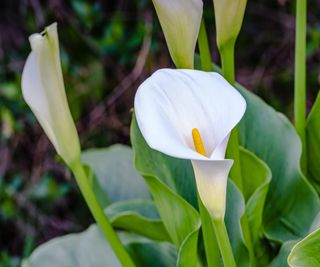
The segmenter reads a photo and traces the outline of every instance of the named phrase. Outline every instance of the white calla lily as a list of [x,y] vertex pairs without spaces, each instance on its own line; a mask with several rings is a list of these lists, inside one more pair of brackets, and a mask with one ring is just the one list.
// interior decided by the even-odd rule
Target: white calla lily
[[64,160],[67,164],[71,164],[73,161],[78,159],[80,155],[80,148],[78,135],[68,106],[64,85],[60,62],[58,36],[57,31],[57,24],[53,23],[45,29],[43,33],[30,35],[29,40],[31,45],[32,51],[29,55],[25,64],[22,75],[22,92],[25,100],[33,112],[58,153]]
[[[216,218],[223,218],[225,213],[226,191],[228,174],[232,165],[233,161],[225,158],[225,153],[230,133],[243,116],[246,108],[246,102],[239,92],[230,85],[220,74],[193,70],[171,69],[163,69],[156,72],[144,82],[140,86],[136,94],[134,106],[138,125],[146,141],[151,148],[171,156],[191,160],[195,174],[198,191],[201,199],[212,216]],[[200,132],[207,157],[196,151],[193,135],[194,128]]]
[[172,60],[178,68],[193,68],[194,60],[194,51],[199,32],[203,10],[203,5],[202,0],[153,0],[154,5],[164,34]]

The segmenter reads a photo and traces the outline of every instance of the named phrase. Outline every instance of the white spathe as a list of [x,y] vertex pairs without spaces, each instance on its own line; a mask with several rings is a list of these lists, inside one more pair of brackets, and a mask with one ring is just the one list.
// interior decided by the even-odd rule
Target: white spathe
[[175,64],[179,68],[193,68],[194,60],[194,51],[199,32],[203,10],[203,5],[202,0],[152,0],[163,31],[171,57]]
[[[246,102],[239,92],[235,89],[218,73],[179,69],[162,69],[157,71],[143,83],[139,87],[135,97],[135,112],[138,125],[143,136],[150,147],[165,154],[174,157],[191,160],[194,170],[199,194],[204,204],[212,216],[222,218],[225,213],[226,189],[228,173],[234,161],[225,159],[225,153],[230,133],[243,116],[246,108]],[[203,156],[195,151],[192,135],[192,128],[198,128],[208,157]]]
[[43,129],[54,146],[57,152],[64,160],[67,164],[71,164],[73,161],[78,159],[80,155],[80,148],[78,135],[68,105],[65,91],[60,61],[58,36],[57,31],[57,23],[54,23],[45,28],[44,32],[40,33],[32,34],[29,38],[32,50],[28,57],[23,70],[22,77],[22,93],[25,100],[35,115]]

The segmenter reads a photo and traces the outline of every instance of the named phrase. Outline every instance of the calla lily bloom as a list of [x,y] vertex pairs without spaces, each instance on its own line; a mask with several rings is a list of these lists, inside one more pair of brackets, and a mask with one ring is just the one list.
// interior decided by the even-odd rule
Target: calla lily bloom
[[246,108],[246,102],[239,92],[230,85],[220,74],[193,70],[171,69],[161,69],[156,72],[143,83],[139,87],[135,97],[134,105],[138,125],[143,136],[150,147],[156,150],[173,157],[191,160],[195,175],[198,192],[203,203],[214,218],[223,218],[225,213],[227,177],[234,160],[225,159],[225,153],[230,133],[243,116]]
[[192,69],[194,62],[194,51],[200,27],[203,9],[203,5],[202,0],[153,0],[154,5],[168,46],[171,57],[178,68],[185,68]]
[[25,100],[31,109],[58,153],[64,160],[67,164],[71,164],[74,160],[78,160],[80,156],[80,148],[78,135],[68,106],[64,85],[60,62],[58,37],[57,30],[57,24],[54,23],[45,28],[44,32],[40,33],[32,34],[29,38],[32,50],[28,57],[23,70],[22,77],[22,92]]
[[217,37],[217,44],[220,49],[229,43],[231,43],[234,45],[236,39],[239,33],[241,28],[246,6],[247,0],[213,0],[214,6],[216,27]]

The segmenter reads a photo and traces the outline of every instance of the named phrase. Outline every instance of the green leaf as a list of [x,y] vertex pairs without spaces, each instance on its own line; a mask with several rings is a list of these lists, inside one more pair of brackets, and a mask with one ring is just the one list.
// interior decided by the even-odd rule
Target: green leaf
[[269,266],[270,267],[284,267],[288,266],[287,259],[290,252],[293,246],[295,245],[296,241],[292,241],[294,240],[290,241],[284,242],[278,254],[273,260]]
[[[182,197],[178,194],[181,194],[192,202],[195,195],[195,185],[193,177],[192,167],[183,160],[173,159],[151,149],[146,143],[141,134],[134,116],[133,117],[131,127],[131,138],[134,151],[136,168],[141,173],[149,187],[162,220],[169,234],[179,253],[177,266],[197,266],[197,242],[200,225],[200,220],[198,212]],[[184,187],[187,183],[190,187]],[[192,168],[185,168],[189,166]]]
[[319,267],[320,265],[320,228],[310,234],[302,240],[295,245],[291,251],[288,258],[288,262],[290,266],[295,267],[305,266],[312,267]]
[[286,117],[276,111],[265,103],[261,99],[239,85],[238,88],[247,101],[247,110],[239,126],[240,141],[241,145],[251,151],[264,161],[270,168],[272,172],[272,177],[264,211],[264,221],[265,231],[269,238],[275,240],[282,242],[300,238],[306,235],[311,223],[318,212],[320,208],[320,201],[314,189],[301,173],[300,167],[301,145],[300,141],[293,127]]
[[184,241],[187,236],[196,229],[200,226],[199,216],[196,210],[182,198],[170,189],[163,183],[155,177],[145,173],[144,176],[152,193],[155,202],[158,208],[161,217],[168,232],[171,237],[174,244],[179,248]]
[[[247,109],[245,114],[239,125],[239,130],[240,144],[252,152],[266,163],[272,171],[272,178],[266,201],[264,216],[264,221],[265,231],[269,238],[281,242],[301,238],[307,234],[310,225],[320,208],[320,201],[315,191],[302,173],[300,167],[300,159],[302,150],[300,140],[294,128],[287,118],[282,114],[276,111],[260,98],[249,91],[239,84],[236,84],[236,87],[244,97],[247,103]],[[213,64],[214,71],[221,73],[221,69],[216,65]],[[295,197],[299,193],[299,198]],[[197,60],[199,65],[199,56]]]
[[[31,255],[28,259],[24,260],[22,267],[54,267],[58,266],[65,267],[89,267],[87,266],[102,267],[109,266],[116,267],[121,265],[109,245],[96,225],[91,225],[88,229],[83,232],[76,234],[71,234],[53,239],[39,246]],[[123,232],[119,234],[123,243],[127,248],[137,266],[175,267],[176,254],[173,246],[166,242],[156,242],[138,236]]]
[[[291,240],[286,242],[282,245],[280,250],[277,255],[273,260],[269,267],[282,267],[289,266],[287,260],[291,250],[301,239],[299,240]],[[320,226],[320,211],[312,223],[312,225],[309,231],[309,234],[317,230]],[[299,265],[299,267],[302,266],[310,266],[306,264],[302,264],[304,265]]]
[[132,147],[135,153],[135,165],[140,172],[139,168],[143,168],[143,172],[153,174],[171,189],[180,195],[194,207],[197,208],[197,199],[196,188],[192,165],[190,161],[170,157],[164,154],[154,150],[149,147],[142,136],[138,127],[134,115],[133,117],[131,127],[131,137]]
[[319,132],[320,126],[320,93],[319,93],[311,111],[308,117],[306,126],[307,144],[307,153],[308,171],[308,175],[312,178],[316,185],[318,192],[320,192],[320,149],[319,150],[320,144],[320,130]]
[[[270,258],[270,253],[268,253],[269,248],[266,246],[267,244],[264,237],[263,222],[263,214],[265,202],[271,179],[271,172],[268,166],[261,160],[251,152],[241,147],[240,151],[243,182],[245,191],[244,195],[246,203],[246,215],[248,222],[249,228],[247,233],[250,237],[255,256],[256,262],[259,262],[260,264],[269,262]],[[247,232],[245,228],[243,232]]]
[[46,267],[61,266],[70,267],[81,267],[92,266],[101,267],[105,266],[105,262],[110,263],[110,266],[116,267],[121,265],[111,248],[104,238],[97,226],[93,225],[83,232],[78,234],[71,234],[53,239],[39,246],[31,255],[28,259],[23,262],[22,267]]
[[107,148],[97,149],[90,149],[82,153],[82,161],[90,166],[96,175],[99,183],[111,202],[140,198],[141,199],[150,199],[150,194],[146,185],[143,179],[135,169],[133,165],[133,158],[132,151],[129,147],[122,145],[114,145]]
[[107,215],[111,222],[113,226],[119,229],[123,229],[129,231],[139,234],[154,240],[165,241],[171,241],[171,240],[160,218],[157,210],[155,206],[153,201],[149,200],[145,200],[137,199],[138,200],[121,201],[110,205],[106,210]]
[[178,253],[178,257],[176,266],[178,267],[197,266],[197,247],[199,231],[199,228],[189,234],[184,240],[179,249]]
[[236,262],[239,267],[249,266],[249,257],[248,252],[242,230],[241,221],[244,215],[245,211],[245,203],[242,194],[234,183],[229,179],[228,180],[227,194],[226,211],[225,220],[230,242],[232,247],[233,252]]

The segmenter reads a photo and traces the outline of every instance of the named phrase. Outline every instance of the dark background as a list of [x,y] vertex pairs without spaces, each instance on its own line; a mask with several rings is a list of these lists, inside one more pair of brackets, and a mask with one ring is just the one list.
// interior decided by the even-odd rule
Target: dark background
[[[69,1],[57,0],[42,1],[38,0],[2,0],[0,4],[0,196],[0,266],[19,266],[21,257],[28,256],[35,246],[53,237],[83,230],[92,220],[71,175],[59,158],[31,112],[22,99],[20,84],[21,74],[26,57],[30,51],[28,36],[33,33],[42,31],[45,26],[57,20],[58,25],[62,63],[69,104],[79,132],[83,149],[93,147],[103,147],[115,143],[130,144],[129,129],[134,94],[139,84],[155,70],[164,67],[173,67],[151,0],[125,0],[95,1],[73,0]],[[236,46],[236,74],[237,80],[291,119],[293,107],[293,89],[295,1],[277,0],[249,0],[242,30]],[[307,74],[308,108],[312,104],[319,89],[320,33],[320,1],[308,1],[308,70]],[[212,1],[205,1],[204,13],[214,62],[219,63],[219,57],[215,43],[214,22]]]

